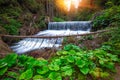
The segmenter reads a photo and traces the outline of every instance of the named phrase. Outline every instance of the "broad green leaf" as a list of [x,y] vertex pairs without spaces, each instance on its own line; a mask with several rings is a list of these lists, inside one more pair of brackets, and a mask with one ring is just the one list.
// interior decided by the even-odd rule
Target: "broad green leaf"
[[76,62],[76,64],[79,68],[83,68],[85,66],[86,62],[83,60],[79,60],[79,58]]
[[67,51],[63,51],[63,52],[61,53],[65,55],[69,53]]
[[48,62],[47,60],[37,60],[34,58],[29,58],[26,62],[25,64],[27,69],[30,69],[34,67],[39,67],[44,66],[49,63]]
[[8,55],[4,58],[4,60],[7,64],[8,62],[8,67],[14,66],[12,65],[15,64],[17,59],[17,57],[19,55],[12,53]]
[[80,68],[80,71],[85,75],[87,75],[89,73],[90,69],[87,67],[82,67],[84,68]]
[[76,52],[76,56],[77,55],[81,57],[82,56],[84,52],[80,51],[81,52]]
[[29,69],[27,70],[21,74],[19,78],[20,80],[25,79],[25,80],[30,79],[32,78],[33,74],[33,73],[32,69]]
[[67,51],[68,51],[72,49],[72,44],[67,44],[69,45],[64,46],[64,50]]
[[99,63],[102,65],[104,65],[104,61],[103,60],[99,60]]
[[55,54],[60,55],[64,55],[68,54],[68,51],[59,51]]
[[60,68],[61,63],[61,59],[56,59],[54,60],[53,60],[49,66],[50,71],[51,70],[58,71]]
[[73,72],[72,68],[69,66],[63,66],[65,67],[61,67],[62,75],[63,76],[71,76]]
[[70,49],[69,54],[76,54],[75,50],[71,50]]
[[60,68],[59,65],[55,64],[50,64],[49,67],[50,71],[51,70],[57,71],[61,69]]
[[4,75],[4,74],[8,69],[8,67],[3,67],[5,68],[1,68],[0,71],[0,76]]
[[119,60],[117,55],[109,54],[110,59],[113,61],[118,61]]
[[19,75],[15,72],[13,72],[11,71],[6,74],[10,77],[17,78],[18,76]]
[[35,75],[33,78],[33,80],[39,80],[45,77],[42,76],[40,75]]
[[[0,68],[6,67],[8,64],[5,62],[3,61],[5,60],[1,60],[0,63]],[[1,61],[2,61],[2,62],[1,63]]]
[[50,69],[46,66],[42,66],[44,67],[37,69],[37,73],[42,74],[44,74],[48,72],[49,70]]
[[51,72],[48,77],[50,80],[62,80],[61,74],[56,72]]
[[73,50],[77,51],[77,52],[81,50],[80,47],[73,45]]
[[22,55],[18,56],[19,63],[20,62],[23,64],[27,61],[29,57],[26,55]]
[[108,62],[110,63],[106,64],[106,67],[111,70],[114,71],[115,70],[115,66],[113,62]]
[[67,56],[67,61],[71,63],[75,62],[74,61],[74,56]]
[[37,66],[37,61],[35,60],[31,60],[33,61],[25,61],[27,62],[23,65],[28,69],[30,69],[36,66]]
[[39,66],[43,66],[48,64],[48,61],[44,59],[38,59],[39,61],[37,65]]
[[54,64],[61,65],[61,59],[55,59],[54,62]]

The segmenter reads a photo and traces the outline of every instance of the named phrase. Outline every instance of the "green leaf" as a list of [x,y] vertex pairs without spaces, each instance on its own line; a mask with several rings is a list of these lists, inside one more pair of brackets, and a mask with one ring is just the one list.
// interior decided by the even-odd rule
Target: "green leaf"
[[43,66],[48,64],[48,61],[44,59],[37,59],[40,61],[36,64],[39,66]]
[[114,63],[112,62],[108,62],[110,63],[106,64],[106,67],[111,70],[114,71],[115,69]]
[[6,74],[10,77],[17,78],[18,76],[19,75],[15,72],[13,72],[11,71]]
[[8,64],[2,60],[0,62],[0,68],[6,67]]
[[69,45],[64,46],[64,50],[67,51],[68,51],[72,49],[72,44],[67,44]]
[[18,56],[18,58],[19,62],[23,64],[27,61],[29,57],[26,55],[22,55]]
[[62,59],[56,59],[54,60],[50,63],[49,68],[51,70],[57,71],[60,70],[61,60]]
[[87,75],[89,73],[90,69],[87,67],[83,67],[85,68],[80,68],[80,71],[85,75]]
[[101,76],[102,78],[106,78],[110,76],[111,75],[107,72],[101,72]]
[[62,78],[60,74],[60,73],[55,72],[51,72],[48,77],[49,79],[54,80],[62,80]]
[[68,51],[63,51],[62,54],[66,55],[67,53],[68,55]]
[[1,76],[5,74],[5,73],[8,69],[8,67],[5,67],[0,69],[0,74]]
[[59,65],[55,64],[50,64],[49,67],[50,71],[51,70],[57,71],[61,69],[60,68]]
[[37,73],[42,74],[44,74],[48,72],[49,70],[50,69],[46,66],[42,66],[44,67],[37,69]]
[[19,78],[20,80],[25,79],[31,79],[33,75],[33,73],[32,69],[29,69],[27,70],[21,74]]
[[118,61],[119,60],[117,55],[110,54],[109,56],[112,61]]
[[66,77],[64,76],[71,76],[73,72],[72,68],[69,66],[63,66],[65,67],[61,67],[62,75],[62,76]]
[[12,53],[8,55],[4,58],[4,60],[7,64],[8,62],[8,67],[9,67],[13,66],[16,62],[17,58],[18,55],[14,53]]
[[70,49],[69,54],[76,54],[75,50],[71,50]]
[[102,65],[104,65],[104,61],[103,60],[99,60],[99,63]]
[[74,61],[74,56],[67,56],[67,61],[71,63],[75,62]]
[[79,68],[83,68],[84,67],[86,62],[83,60],[79,60],[79,58],[76,62],[76,64]]
[[80,47],[73,45],[73,50],[77,51],[77,52],[81,50]]
[[35,75],[33,78],[33,80],[39,80],[43,78],[43,76],[39,75]]
[[10,78],[4,78],[4,80],[14,80],[16,79]]
[[60,55],[64,55],[68,54],[68,51],[59,51],[55,54]]

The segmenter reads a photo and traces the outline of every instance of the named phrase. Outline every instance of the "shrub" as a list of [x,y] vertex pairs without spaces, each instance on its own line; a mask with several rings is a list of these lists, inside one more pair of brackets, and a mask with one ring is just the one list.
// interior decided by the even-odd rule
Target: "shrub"
[[120,20],[120,6],[114,6],[108,9],[104,10],[103,11],[101,15],[96,17],[93,21],[93,30],[95,30],[102,29],[107,27],[114,22],[117,22],[115,21],[119,22]]
[[13,35],[17,35],[19,31],[20,26],[21,28],[21,23],[20,22],[15,20],[16,19],[10,19],[9,23],[4,24],[3,26],[9,34]]
[[60,18],[56,17],[54,17],[53,20],[55,22],[63,22],[64,20]]
[[3,79],[9,78],[10,79],[25,80],[23,79],[31,80],[31,79],[35,80],[39,79],[48,80],[46,79],[55,80],[63,80],[67,77],[69,79],[76,80],[74,79],[84,80],[89,75],[90,75],[97,80],[98,79],[108,78],[110,76],[109,71],[115,71],[115,63],[119,61],[119,59],[117,55],[114,55],[107,52],[110,48],[109,46],[104,46],[101,48],[95,50],[85,51],[81,49],[77,46],[71,44],[67,44],[69,45],[64,46],[63,50],[58,51],[54,57],[49,60],[41,59],[35,59],[35,58],[24,55],[10,54],[4,58],[2,59],[0,59],[0,78]]
[[73,20],[83,21],[87,21],[91,19],[92,15],[95,11],[95,9],[86,8],[82,8],[82,10],[81,8],[77,14],[76,13],[76,18]]

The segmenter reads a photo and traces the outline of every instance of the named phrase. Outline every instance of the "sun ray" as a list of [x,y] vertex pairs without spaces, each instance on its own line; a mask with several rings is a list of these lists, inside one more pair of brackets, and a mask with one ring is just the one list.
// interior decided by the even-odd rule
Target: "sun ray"
[[68,11],[70,11],[71,5],[71,0],[64,0],[64,3]]
[[78,9],[79,6],[81,1],[83,0],[56,0],[56,3],[58,7],[66,11],[70,11],[72,8],[77,9]]

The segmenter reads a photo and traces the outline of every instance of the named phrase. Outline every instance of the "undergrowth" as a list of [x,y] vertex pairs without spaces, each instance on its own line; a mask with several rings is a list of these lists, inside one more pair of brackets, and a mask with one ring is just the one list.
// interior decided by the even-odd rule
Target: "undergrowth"
[[40,79],[45,80],[65,80],[66,78],[70,80],[74,80],[77,79],[82,80],[86,80],[87,77],[90,76],[95,80],[102,79],[107,79],[109,78],[111,74],[109,73],[117,71],[115,69],[115,63],[119,62],[119,59],[117,55],[116,54],[112,54],[108,51],[111,49],[110,46],[105,46],[105,45],[98,49],[85,51],[85,50],[80,49],[79,47],[71,44],[64,46],[63,50],[58,51],[55,56],[48,60],[43,59],[41,58],[35,59],[35,58],[24,55],[10,54],[4,58],[2,59],[0,59],[0,78],[4,80],[15,80],[13,79],[22,80],[36,80]]

